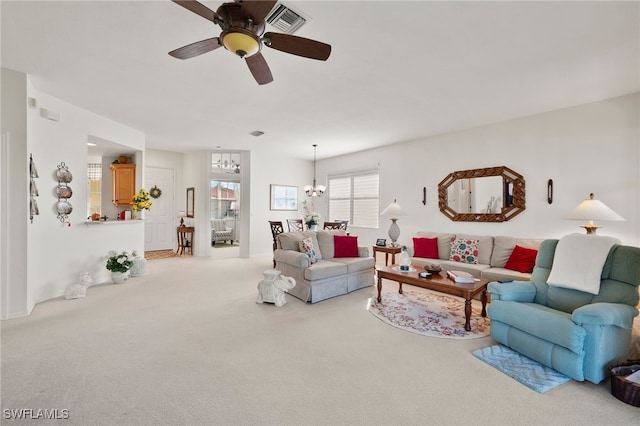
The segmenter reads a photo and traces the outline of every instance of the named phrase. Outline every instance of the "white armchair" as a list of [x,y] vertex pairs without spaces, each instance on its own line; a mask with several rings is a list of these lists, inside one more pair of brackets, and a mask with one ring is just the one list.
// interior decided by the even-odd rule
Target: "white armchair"
[[233,243],[233,228],[228,228],[223,219],[211,219],[211,239],[212,245],[219,241]]

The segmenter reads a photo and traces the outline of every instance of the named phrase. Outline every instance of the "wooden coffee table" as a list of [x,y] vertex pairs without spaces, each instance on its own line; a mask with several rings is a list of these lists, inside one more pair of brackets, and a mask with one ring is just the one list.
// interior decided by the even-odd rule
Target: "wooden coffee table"
[[377,278],[378,302],[381,302],[382,279],[386,279],[399,282],[399,293],[402,294],[402,284],[408,284],[464,298],[465,300],[465,330],[470,331],[470,320],[472,309],[472,298],[481,292],[482,311],[481,313],[482,317],[486,317],[487,291],[488,279],[478,279],[473,283],[456,283],[447,277],[444,271],[439,274],[435,274],[430,278],[419,278],[418,271],[412,272],[403,272],[392,270],[399,265],[391,266],[376,266]]

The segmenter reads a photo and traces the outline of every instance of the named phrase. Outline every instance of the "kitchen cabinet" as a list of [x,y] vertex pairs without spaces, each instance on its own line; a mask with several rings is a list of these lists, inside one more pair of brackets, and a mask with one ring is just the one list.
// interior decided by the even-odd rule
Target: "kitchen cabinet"
[[131,205],[132,199],[135,193],[136,164],[112,164],[110,167],[112,174],[112,201],[115,206],[120,206]]

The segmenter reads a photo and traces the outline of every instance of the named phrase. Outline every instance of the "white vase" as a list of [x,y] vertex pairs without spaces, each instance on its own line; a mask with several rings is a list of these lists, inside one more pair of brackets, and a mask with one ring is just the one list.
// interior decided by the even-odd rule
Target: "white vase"
[[310,231],[317,231],[318,229],[318,225],[316,224],[312,225],[311,225],[308,227]]
[[125,282],[129,277],[130,270],[125,272],[111,272],[111,277],[114,284],[121,284]]
[[133,259],[133,265],[131,269],[130,270],[130,275],[131,277],[135,277],[143,275],[146,271],[146,267],[147,261],[144,257],[138,257]]

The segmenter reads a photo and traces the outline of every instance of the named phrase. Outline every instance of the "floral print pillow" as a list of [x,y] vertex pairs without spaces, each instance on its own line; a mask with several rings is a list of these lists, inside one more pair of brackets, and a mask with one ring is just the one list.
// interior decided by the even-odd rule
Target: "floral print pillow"
[[300,241],[300,251],[306,254],[309,259],[311,264],[317,263],[319,259],[317,255],[315,245],[314,247],[313,241],[311,237],[308,237]]
[[468,239],[452,237],[451,240],[451,248],[449,260],[471,264],[478,264],[478,249],[479,239]]

